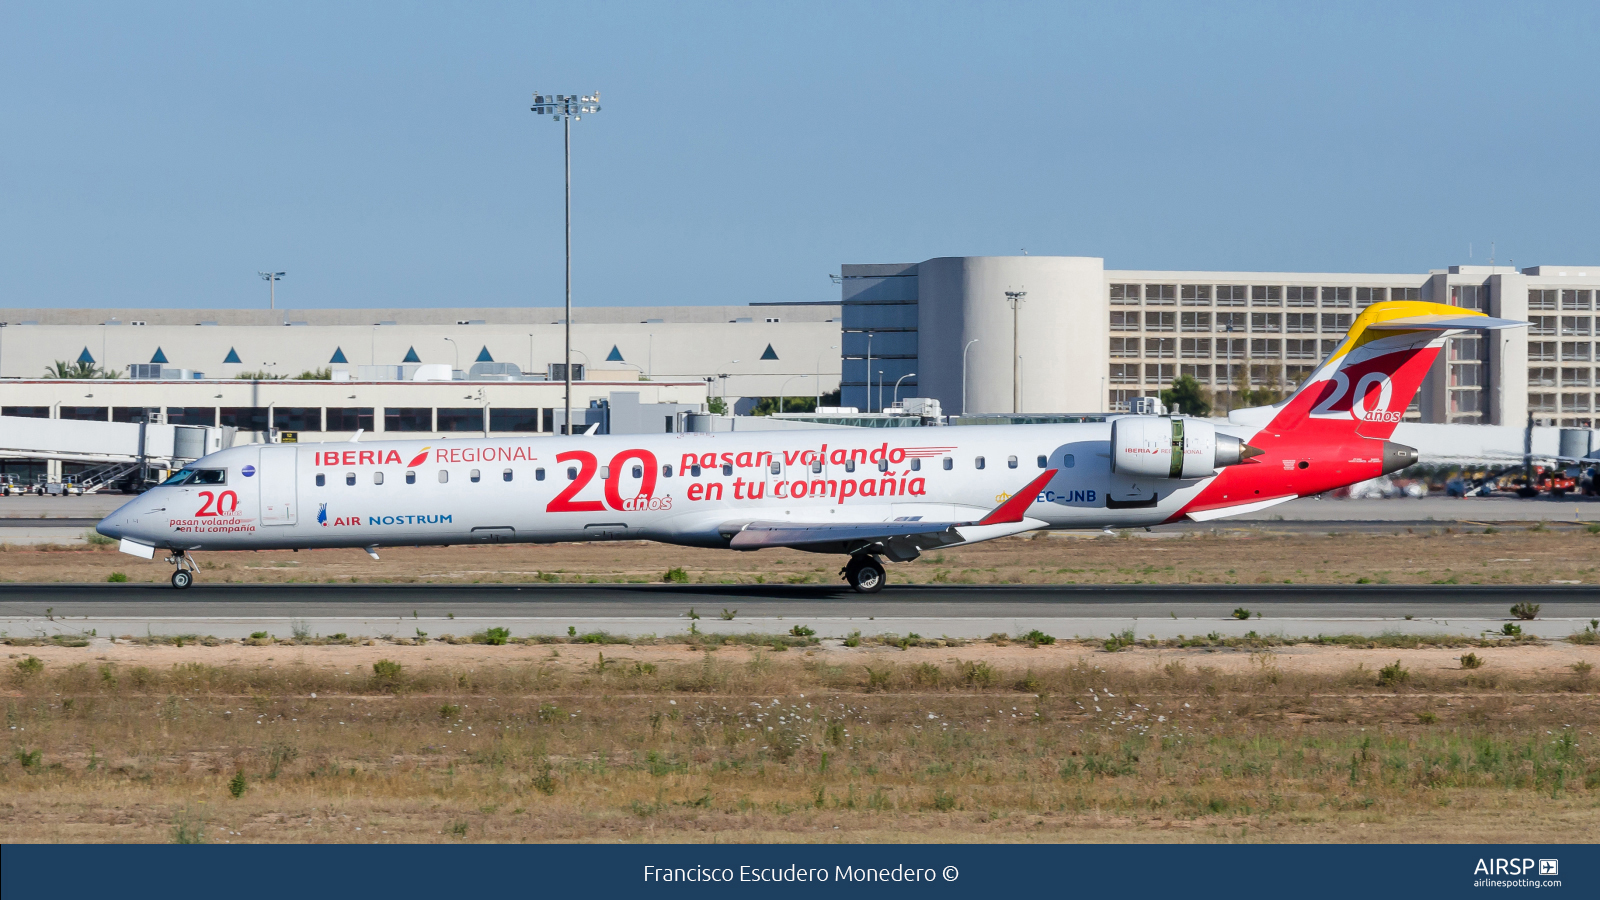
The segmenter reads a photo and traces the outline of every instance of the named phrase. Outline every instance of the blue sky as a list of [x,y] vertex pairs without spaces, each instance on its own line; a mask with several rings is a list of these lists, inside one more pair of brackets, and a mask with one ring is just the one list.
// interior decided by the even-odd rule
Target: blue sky
[[1017,252],[1103,256],[1109,268],[1410,272],[1486,258],[1492,240],[1500,262],[1600,264],[1600,4],[680,3],[670,4],[4,3],[0,20],[0,306],[259,307],[267,301],[257,270],[283,269],[282,307],[560,305],[562,291],[561,128],[528,112],[532,91],[603,92],[604,112],[574,125],[575,302],[582,306],[836,300],[839,264]]

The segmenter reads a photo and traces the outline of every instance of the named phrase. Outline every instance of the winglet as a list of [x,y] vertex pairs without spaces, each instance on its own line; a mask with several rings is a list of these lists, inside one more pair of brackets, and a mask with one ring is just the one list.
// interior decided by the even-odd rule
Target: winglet
[[1050,469],[1037,477],[1024,488],[1003,502],[976,524],[981,525],[1009,524],[1021,521],[1028,507],[1059,470]]

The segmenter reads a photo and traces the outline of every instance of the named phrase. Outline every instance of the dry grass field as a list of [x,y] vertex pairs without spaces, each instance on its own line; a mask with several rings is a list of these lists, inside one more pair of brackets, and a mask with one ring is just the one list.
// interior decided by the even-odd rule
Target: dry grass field
[[160,646],[102,642],[90,647],[8,647],[1,674],[8,743],[0,770],[0,841],[411,842],[476,841],[1193,841],[1556,842],[1600,840],[1600,700],[1593,670],[1600,648],[1562,642],[1476,650],[1484,665],[1463,669],[1464,648],[1368,649],[1298,646],[1272,651],[1094,650],[1081,645],[766,649],[728,646],[708,653],[679,643],[371,646]]
[[[1541,584],[1556,581],[1600,583],[1600,526],[1474,527],[1442,526],[1428,529],[1398,529],[1398,533],[1279,534],[1263,529],[1234,529],[1177,536],[1033,536],[1007,539],[927,555],[912,563],[890,566],[892,583],[1354,583]],[[504,545],[446,548],[385,548],[376,562],[358,550],[198,553],[202,580],[220,582],[656,582],[675,567],[691,582],[837,583],[841,561],[835,557],[776,550],[745,553],[676,547],[646,542],[627,542],[625,551],[617,544]],[[166,581],[171,568],[160,559],[147,562],[115,552],[114,545],[68,547],[0,545],[0,582],[103,582],[117,572],[134,581]]]

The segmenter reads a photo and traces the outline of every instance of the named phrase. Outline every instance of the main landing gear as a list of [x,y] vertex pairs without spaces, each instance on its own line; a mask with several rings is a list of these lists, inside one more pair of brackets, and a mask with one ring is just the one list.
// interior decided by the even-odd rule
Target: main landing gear
[[172,587],[180,590],[188,588],[193,582],[198,572],[198,568],[191,557],[184,550],[173,550],[166,560],[176,567],[171,579]]
[[881,590],[886,582],[886,573],[880,561],[870,554],[859,554],[852,557],[840,572],[854,590],[860,593],[875,593]]

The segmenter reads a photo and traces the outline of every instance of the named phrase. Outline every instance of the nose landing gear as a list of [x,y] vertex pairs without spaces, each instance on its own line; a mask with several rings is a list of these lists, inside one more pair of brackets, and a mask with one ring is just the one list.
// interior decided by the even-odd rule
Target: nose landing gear
[[198,572],[198,568],[186,551],[174,550],[166,560],[176,567],[171,577],[171,582],[173,587],[180,590],[188,588],[193,582]]
[[861,554],[852,557],[840,572],[857,593],[875,593],[881,590],[887,580],[885,571],[881,563],[875,557],[868,554]]

